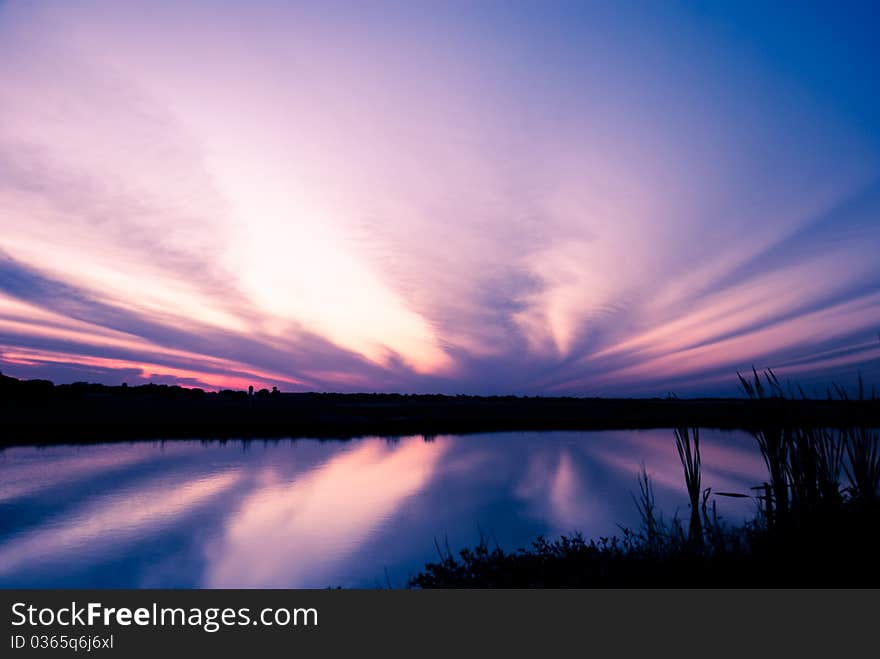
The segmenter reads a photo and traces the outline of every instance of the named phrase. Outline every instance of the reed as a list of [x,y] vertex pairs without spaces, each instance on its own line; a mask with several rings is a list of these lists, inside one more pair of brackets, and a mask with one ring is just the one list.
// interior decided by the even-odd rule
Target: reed
[[847,490],[852,498],[861,505],[877,503],[880,492],[880,436],[875,432],[864,429],[846,430],[845,443],[847,460],[843,463],[843,467],[849,483]]
[[[641,532],[640,536],[646,548],[655,552],[661,545],[661,532],[663,524],[658,514],[652,485],[644,463],[643,462],[638,477],[639,496],[631,494],[641,519]],[[629,538],[630,531],[624,527],[623,532]]]
[[677,451],[683,468],[686,487],[688,493],[690,509],[690,520],[688,536],[689,545],[696,550],[702,547],[703,533],[700,502],[701,490],[701,459],[699,439],[699,428],[692,428],[682,427],[674,430]]
[[[767,469],[769,481],[754,488],[760,506],[756,518],[734,527],[720,521],[713,496],[743,497],[748,495],[702,489],[700,429],[695,427],[674,428],[676,448],[682,467],[691,513],[687,533],[677,516],[667,523],[656,507],[652,485],[644,463],[638,476],[638,494],[632,495],[641,519],[641,530],[634,531],[621,527],[624,536],[585,541],[579,534],[552,542],[539,537],[530,548],[508,553],[497,547],[490,552],[483,539],[475,550],[462,550],[457,558],[447,549],[439,564],[430,564],[410,582],[416,587],[526,587],[608,585],[832,585],[866,586],[880,584],[880,545],[875,530],[880,524],[880,436],[876,430],[863,428],[842,429],[802,427],[794,423],[780,423],[752,430]],[[737,374],[745,395],[770,405],[783,404],[787,394],[774,374],[768,370],[761,377],[754,368],[750,379]],[[848,392],[835,384],[829,395],[845,400]],[[862,400],[866,392],[860,377],[857,396]]]

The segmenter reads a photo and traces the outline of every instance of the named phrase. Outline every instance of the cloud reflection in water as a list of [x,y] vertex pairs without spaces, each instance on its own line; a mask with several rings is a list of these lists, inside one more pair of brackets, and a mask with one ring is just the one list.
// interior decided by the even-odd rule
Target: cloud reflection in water
[[[309,587],[386,585],[400,586],[427,561],[436,559],[434,540],[455,549],[477,542],[480,533],[509,549],[526,545],[540,533],[549,536],[581,530],[587,538],[619,533],[618,525],[633,526],[639,522],[630,494],[636,490],[636,475],[643,460],[655,484],[657,503],[667,515],[686,514],[686,499],[671,430],[602,432],[494,433],[465,436],[441,436],[428,443],[420,437],[334,441],[179,442],[12,449],[0,453],[0,482],[8,483],[0,507],[0,586],[99,587]],[[703,485],[717,491],[743,491],[764,480],[764,468],[753,441],[744,433],[703,432]],[[752,501],[719,499],[720,511],[733,519],[752,514]]]

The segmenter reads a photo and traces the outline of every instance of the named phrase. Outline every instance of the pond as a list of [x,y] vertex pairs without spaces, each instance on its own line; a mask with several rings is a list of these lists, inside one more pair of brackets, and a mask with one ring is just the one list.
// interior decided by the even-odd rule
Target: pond
[[[638,491],[637,475],[643,462],[653,481],[657,504],[666,517],[689,515],[682,473],[671,430],[591,432],[525,432],[393,438],[371,437],[347,441],[287,440],[141,442],[8,448],[0,452],[0,587],[247,588],[401,587],[427,563],[438,558],[437,546],[455,550],[475,544],[481,537],[508,550],[526,546],[540,534],[550,537],[580,531],[587,539],[619,534],[621,526],[638,527],[639,515],[631,494]],[[703,486],[718,492],[751,493],[749,488],[764,481],[766,471],[753,437],[745,433],[702,430]],[[754,516],[755,500],[717,497],[718,509],[732,523]]]

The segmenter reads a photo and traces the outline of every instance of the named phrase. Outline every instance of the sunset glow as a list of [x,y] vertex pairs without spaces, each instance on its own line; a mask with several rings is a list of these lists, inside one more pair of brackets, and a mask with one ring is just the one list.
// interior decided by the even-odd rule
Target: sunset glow
[[[210,388],[278,387],[283,390],[610,395],[735,393],[737,370],[768,367],[807,386],[864,377],[880,384],[880,47],[873,32],[880,18],[877,5],[844,2],[794,14],[774,7],[566,2],[176,2],[11,0],[0,3],[0,371],[13,377],[134,384],[152,381]],[[559,497],[573,487],[560,464]]]

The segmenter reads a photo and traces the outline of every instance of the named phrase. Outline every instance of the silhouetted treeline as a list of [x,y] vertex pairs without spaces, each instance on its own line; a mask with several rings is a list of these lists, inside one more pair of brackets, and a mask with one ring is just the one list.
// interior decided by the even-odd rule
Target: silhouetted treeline
[[458,433],[486,431],[576,429],[626,429],[698,426],[748,430],[774,424],[822,427],[880,426],[880,401],[872,400],[697,399],[603,399],[599,398],[381,394],[285,393],[264,389],[254,392],[226,390],[215,392],[170,385],[109,386],[85,383],[57,385],[45,380],[22,380],[0,375],[0,444],[39,443],[165,437],[349,437],[373,434],[390,435]]

